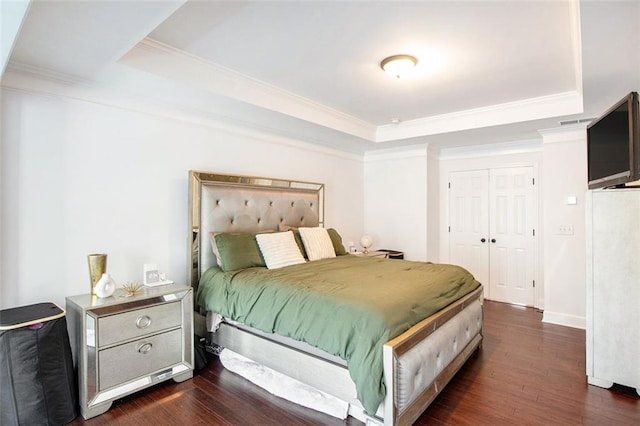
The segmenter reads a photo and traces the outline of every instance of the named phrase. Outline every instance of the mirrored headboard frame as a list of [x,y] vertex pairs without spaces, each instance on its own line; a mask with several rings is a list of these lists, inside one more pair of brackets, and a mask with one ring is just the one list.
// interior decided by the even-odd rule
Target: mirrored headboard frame
[[210,234],[218,232],[243,232],[278,231],[279,224],[294,226],[324,226],[324,184],[290,180],[248,176],[232,175],[191,170],[189,174],[189,221],[188,278],[192,287],[197,288],[202,273],[217,263],[211,249]]

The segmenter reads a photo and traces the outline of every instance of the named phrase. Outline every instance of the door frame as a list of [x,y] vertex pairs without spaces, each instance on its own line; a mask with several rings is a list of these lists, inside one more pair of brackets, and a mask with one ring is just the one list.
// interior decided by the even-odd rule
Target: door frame
[[533,251],[536,255],[534,259],[534,307],[538,309],[544,309],[544,290],[542,256],[542,243],[543,233],[540,225],[542,216],[540,196],[541,181],[539,177],[540,164],[542,151],[540,147],[534,145],[521,152],[511,153],[493,147],[494,151],[469,152],[461,154],[457,149],[453,155],[446,152],[440,154],[439,169],[440,206],[439,204],[440,228],[439,242],[440,241],[439,261],[446,264],[449,260],[449,193],[448,186],[450,173],[466,171],[508,167],[533,167],[533,177],[535,181],[533,196],[534,209],[537,213],[533,224],[536,234]]

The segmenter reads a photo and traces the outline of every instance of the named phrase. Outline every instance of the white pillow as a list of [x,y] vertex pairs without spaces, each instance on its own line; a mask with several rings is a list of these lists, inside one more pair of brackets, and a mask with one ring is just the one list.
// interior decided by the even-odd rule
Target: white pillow
[[304,245],[307,256],[310,261],[336,257],[336,254],[330,237],[326,229],[320,227],[310,228],[302,227],[298,228]]
[[256,235],[256,240],[261,251],[268,269],[277,269],[287,266],[305,263],[305,259],[303,257],[291,231],[283,232],[265,234],[260,234]]

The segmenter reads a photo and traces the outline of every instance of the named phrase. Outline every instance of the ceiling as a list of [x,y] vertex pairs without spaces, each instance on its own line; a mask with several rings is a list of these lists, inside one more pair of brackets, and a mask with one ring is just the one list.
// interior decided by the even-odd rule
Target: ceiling
[[[356,1],[350,2],[296,1],[140,1],[112,2],[98,1],[32,1],[11,52],[10,65],[1,83],[6,86],[18,85],[10,76],[26,67],[74,77],[85,83],[113,87],[121,94],[135,96],[197,115],[259,128],[351,152],[358,152],[427,142],[441,148],[539,138],[538,130],[558,126],[561,120],[597,116],[629,91],[640,89],[640,2],[578,1]],[[390,77],[379,68],[380,61],[391,54],[413,54],[419,61],[413,76],[402,80]]]

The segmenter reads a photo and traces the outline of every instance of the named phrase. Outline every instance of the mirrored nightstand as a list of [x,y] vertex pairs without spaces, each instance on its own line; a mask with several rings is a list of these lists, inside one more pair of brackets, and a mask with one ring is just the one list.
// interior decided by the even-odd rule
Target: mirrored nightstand
[[79,399],[82,416],[87,419],[106,412],[111,406],[113,400],[169,379],[180,382],[193,377],[193,301],[192,288],[179,285],[167,285],[143,289],[141,293],[126,298],[122,289],[118,289],[113,296],[102,299],[90,294],[75,296],[66,298],[68,326],[74,361],[78,373]]

